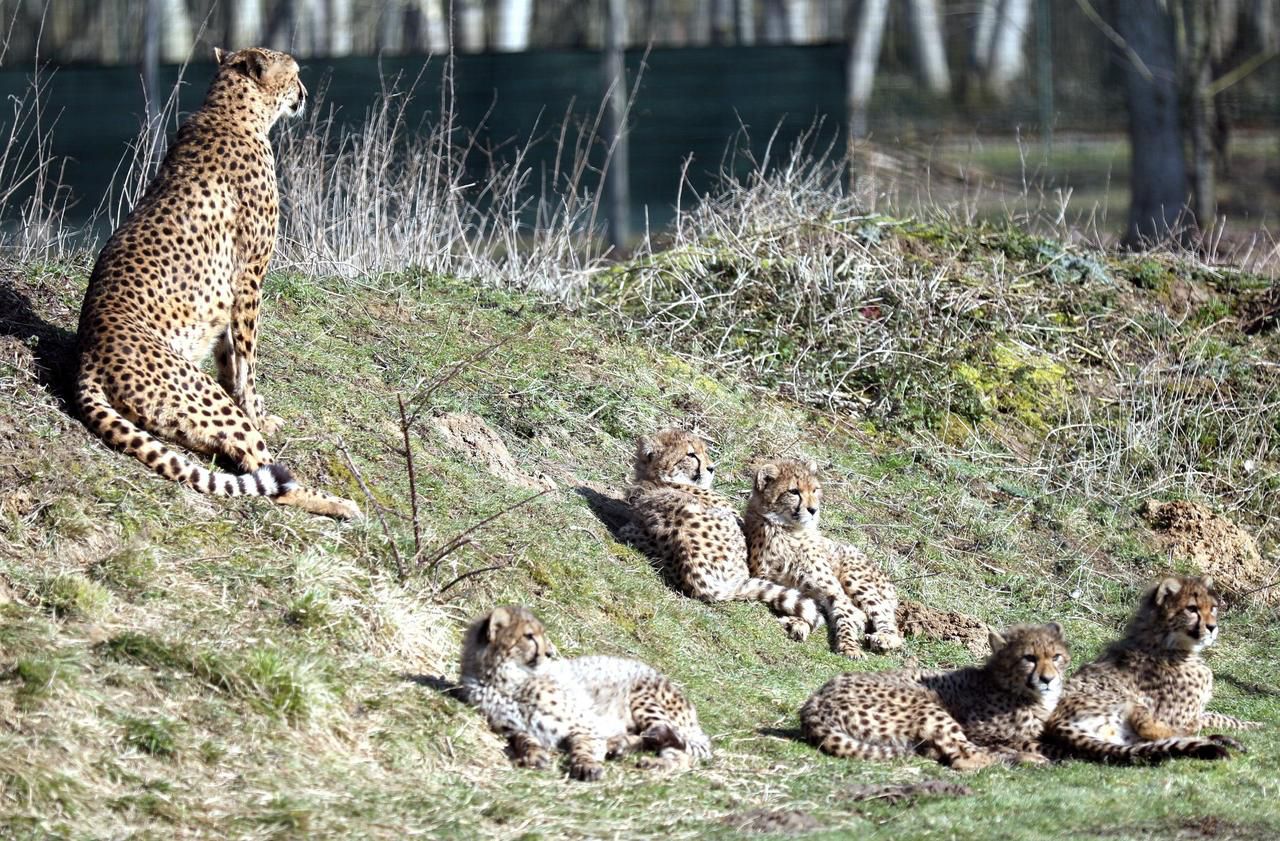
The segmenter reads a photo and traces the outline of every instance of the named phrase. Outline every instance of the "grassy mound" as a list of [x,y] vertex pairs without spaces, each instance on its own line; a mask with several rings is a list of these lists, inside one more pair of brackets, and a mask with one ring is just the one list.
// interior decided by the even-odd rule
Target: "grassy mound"
[[[74,319],[87,274],[83,263],[9,266],[0,285],[0,836],[19,837],[734,837],[765,828],[838,836],[889,831],[899,838],[1039,838],[1070,831],[1101,836],[1272,838],[1279,829],[1275,731],[1245,734],[1251,752],[1227,762],[1124,769],[1070,763],[1050,768],[989,770],[965,779],[972,797],[859,800],[870,786],[959,778],[926,760],[881,764],[829,760],[797,740],[797,707],[838,670],[898,666],[900,658],[839,659],[820,638],[794,645],[759,605],[702,606],[669,590],[646,559],[612,537],[635,434],[674,422],[693,422],[716,443],[723,490],[745,501],[749,463],[764,456],[806,453],[824,466],[828,532],[862,546],[885,566],[906,596],[998,624],[1060,620],[1080,662],[1116,633],[1142,586],[1171,563],[1138,511],[1139,496],[1196,496],[1253,528],[1264,557],[1275,558],[1276,532],[1262,523],[1277,464],[1257,443],[1265,422],[1275,434],[1275,333],[1245,334],[1233,319],[1254,281],[1234,275],[1191,275],[1173,262],[1089,259],[1004,231],[958,231],[870,219],[783,230],[777,236],[820,236],[821,250],[784,246],[792,262],[705,239],[705,253],[679,246],[596,277],[596,300],[577,315],[518,294],[422,274],[381,277],[368,284],[276,273],[267,282],[259,380],[269,408],[287,419],[274,451],[306,481],[362,501],[370,519],[343,526],[255,500],[214,501],[164,482],[90,438],[64,405]],[[512,768],[482,720],[449,694],[465,620],[499,602],[525,602],[544,618],[562,654],[613,653],[641,657],[669,673],[695,701],[718,753],[712,763],[684,776],[654,777],[616,762],[597,785]],[[1224,618],[1215,709],[1278,723],[1275,616],[1243,603]],[[862,242],[891,272],[862,268],[863,292],[787,288],[808,275],[802,253],[840,259],[838,243]],[[1208,405],[1194,428],[1180,411],[1153,418],[1146,462],[1136,462],[1137,443],[1102,451],[1139,422],[1134,387],[1154,406]],[[467,416],[495,431],[512,458],[459,448],[439,420]],[[972,662],[960,645],[909,639],[906,655],[933,666]],[[1162,485],[1162,469],[1201,453],[1194,481]],[[787,326],[807,312],[816,319],[803,347],[786,349]],[[415,520],[398,398],[405,399],[418,514]],[[1218,414],[1230,395],[1244,414]],[[859,364],[857,354],[874,347],[876,365]]]

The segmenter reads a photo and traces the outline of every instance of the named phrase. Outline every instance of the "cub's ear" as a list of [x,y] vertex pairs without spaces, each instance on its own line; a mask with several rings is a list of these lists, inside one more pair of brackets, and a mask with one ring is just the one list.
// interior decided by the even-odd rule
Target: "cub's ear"
[[756,474],[755,481],[755,486],[757,490],[764,490],[770,483],[778,478],[779,474],[779,467],[774,463],[768,463],[759,468]]
[[655,440],[651,437],[647,436],[643,436],[638,440],[637,450],[640,456],[646,460],[652,459],[656,449]]
[[272,63],[266,54],[257,49],[248,49],[235,52],[231,52],[215,49],[215,60],[222,66],[236,69],[255,81],[262,83]]
[[216,64],[221,65],[224,63],[224,59],[228,56],[227,52],[220,48],[214,46],[213,51],[213,56]]
[[1208,575],[1204,575],[1201,580],[1204,587],[1208,590],[1212,591],[1214,588],[1214,581],[1212,577]]
[[491,642],[494,640],[498,632],[512,621],[512,616],[510,611],[505,607],[497,607],[491,613],[488,619],[486,637]]
[[1044,628],[1060,639],[1063,639],[1063,630],[1059,623],[1052,622],[1045,624]]
[[818,475],[819,467],[816,461],[812,460],[808,460],[804,466],[810,475],[814,476]]
[[1006,639],[998,632],[994,630],[989,630],[989,635],[988,639],[992,654],[997,654],[1006,644]]
[[1181,591],[1183,585],[1181,580],[1175,577],[1170,576],[1163,579],[1156,585],[1154,596],[1154,600],[1157,605],[1163,605],[1166,599],[1177,594]]

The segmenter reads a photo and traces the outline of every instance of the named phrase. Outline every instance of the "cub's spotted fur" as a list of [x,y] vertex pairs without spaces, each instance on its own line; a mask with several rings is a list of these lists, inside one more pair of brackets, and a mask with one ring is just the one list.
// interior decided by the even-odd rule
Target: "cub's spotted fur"
[[[265,414],[255,378],[260,289],[276,239],[278,203],[274,157],[267,133],[281,116],[299,114],[307,96],[293,57],[253,47],[230,54],[214,51],[219,66],[203,105],[183,123],[158,172],[134,210],[102,249],[93,270],[80,316],[77,406],[88,428],[107,442],[167,478],[216,496],[265,495],[282,504],[337,517],[356,517],[360,512],[352,502],[299,486],[287,468],[274,462],[263,439],[280,425],[280,419]],[[244,475],[214,472],[164,441],[175,442],[203,456],[222,455],[244,468]],[[198,367],[213,350],[218,369],[216,381]]]
[[985,665],[946,672],[907,670],[876,673],[845,673],[834,678],[809,698],[800,711],[805,736],[822,750],[836,756],[883,760],[917,751],[960,770],[974,770],[1001,760],[1042,763],[1047,761],[1040,748],[1039,736],[1062,691],[1064,670],[1070,658],[1058,624],[1040,626],[1014,626],[1003,635],[991,632],[992,653]]
[[640,661],[604,656],[558,659],[540,621],[526,607],[498,607],[470,625],[463,642],[461,681],[467,700],[483,712],[494,730],[506,736],[519,766],[543,768],[551,766],[551,751],[562,748],[568,751],[570,776],[579,780],[600,779],[604,759],[642,748],[658,752],[656,758],[641,762],[649,768],[679,768],[711,756],[710,741],[699,725],[695,709],[666,677]]
[[1202,727],[1256,728],[1262,725],[1204,711],[1212,696],[1213,674],[1199,654],[1217,639],[1219,598],[1209,578],[1169,576],[1150,588],[1143,596],[1123,638],[1111,644],[1100,657],[1084,666],[1070,678],[1064,698],[1046,728],[1046,739],[1069,754],[1104,761],[1124,762],[1139,759],[1156,760],[1179,756],[1213,759],[1226,758],[1235,741],[1223,736],[1199,737]]
[[817,604],[796,590],[749,574],[747,548],[740,519],[728,500],[710,490],[715,468],[701,439],[683,430],[669,429],[639,440],[634,463],[634,481],[626,497],[636,520],[624,530],[623,537],[670,569],[687,595],[706,602],[759,600],[771,606],[792,638],[802,640],[824,620]]
[[745,518],[751,574],[797,589],[825,605],[831,621],[836,651],[850,657],[862,657],[861,642],[865,633],[867,643],[877,651],[888,651],[902,646],[896,618],[898,599],[895,587],[874,563],[853,547],[829,539],[818,531],[822,493],[814,461],[783,460],[764,464],[757,472]]

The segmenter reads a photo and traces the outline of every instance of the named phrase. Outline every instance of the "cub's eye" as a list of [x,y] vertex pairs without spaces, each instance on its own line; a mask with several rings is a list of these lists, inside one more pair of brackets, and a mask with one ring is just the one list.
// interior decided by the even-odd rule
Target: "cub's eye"
[[792,488],[787,492],[796,497],[800,497],[801,493],[799,489]]
[[1029,654],[1024,655],[1023,659],[1028,662],[1033,663],[1037,662],[1038,658],[1035,654]]
[[524,636],[527,640],[531,641],[535,640],[535,634],[532,632],[526,632]]
[[1052,660],[1056,663],[1060,663],[1063,662],[1064,658],[1062,654],[1055,654]]
[[1186,612],[1192,615],[1196,615],[1198,611],[1195,605],[1185,607]]
[[688,452],[686,457],[691,458],[696,458],[696,453],[692,451],[691,451],[689,452]]

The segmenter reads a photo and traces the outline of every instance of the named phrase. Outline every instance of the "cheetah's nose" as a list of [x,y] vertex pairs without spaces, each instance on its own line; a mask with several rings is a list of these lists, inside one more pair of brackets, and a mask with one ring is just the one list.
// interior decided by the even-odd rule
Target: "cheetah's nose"
[[707,465],[705,468],[706,472],[710,474],[715,472],[715,467],[711,465]]
[[1216,629],[1216,624],[1205,624],[1203,627],[1208,634],[1213,634]]
[[815,515],[818,511],[817,507],[813,506],[807,506],[807,510],[810,515]]

